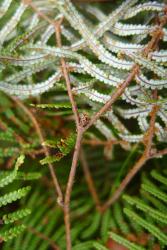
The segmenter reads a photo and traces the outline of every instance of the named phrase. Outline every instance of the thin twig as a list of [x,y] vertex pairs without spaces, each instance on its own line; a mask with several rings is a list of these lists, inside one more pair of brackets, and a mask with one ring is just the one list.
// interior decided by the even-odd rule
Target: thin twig
[[139,66],[135,64],[131,72],[126,79],[118,88],[111,97],[105,104],[91,119],[87,125],[87,126],[84,127],[84,131],[85,131],[89,128],[105,113],[110,109],[111,109],[112,104],[121,96],[126,88],[131,82],[134,78],[137,73],[138,73],[139,67]]
[[96,190],[95,185],[90,172],[89,167],[87,162],[86,157],[84,153],[84,150],[81,148],[80,158],[81,164],[83,168],[84,173],[87,184],[95,204],[98,211],[100,212],[101,210],[100,200]]
[[162,156],[167,154],[167,149],[163,149],[165,150],[161,150],[155,153],[152,153],[150,156],[150,158],[162,157]]
[[[49,152],[48,148],[44,145],[44,137],[41,130],[40,126],[32,112],[21,102],[18,98],[14,97],[11,96],[11,99],[15,102],[16,102],[19,107],[26,113],[31,120],[37,133],[40,140],[40,142],[44,150],[46,156],[49,156]],[[57,200],[59,205],[61,205],[62,201],[63,201],[63,197],[61,189],[56,175],[54,169],[53,165],[50,163],[48,163],[49,168],[50,172],[54,185],[57,196],[58,194],[58,198]]]
[[[76,170],[78,163],[79,154],[81,145],[81,142],[83,134],[83,129],[81,124],[80,126],[80,119],[78,111],[73,95],[69,76],[68,71],[66,65],[65,59],[61,58],[62,71],[64,76],[68,93],[69,98],[72,106],[72,109],[74,116],[76,124],[77,132],[77,137],[73,156],[72,163],[66,188],[66,190],[64,200],[64,217],[66,232],[66,246],[67,250],[71,250],[72,248],[71,242],[70,227],[70,202],[72,189],[75,176]],[[59,22],[55,22],[55,31],[57,43],[60,49],[62,45],[61,40],[61,21]]]
[[[74,99],[71,87],[70,80],[70,79],[67,68],[66,63],[64,58],[59,59],[61,60],[62,70],[65,80],[68,93],[70,101],[72,105],[72,110],[75,117],[76,125],[76,126],[78,130],[80,126],[80,122],[79,115],[76,103]],[[61,24],[62,20],[58,22],[55,22],[55,31],[57,43],[58,47],[62,48],[61,39]]]
[[56,243],[44,234],[38,231],[34,228],[27,225],[26,224],[26,229],[37,236],[38,237],[43,240],[47,242],[48,242],[48,243],[53,249],[54,250],[60,250],[60,248],[55,244]]
[[51,19],[41,11],[33,4],[32,0],[22,0],[25,4],[29,5],[37,14],[37,15],[43,19],[44,19],[50,24],[54,26],[54,21]]
[[123,145],[128,145],[129,143],[123,140],[112,140],[114,139],[103,141],[104,140],[94,139],[83,139],[83,144],[87,144],[93,146],[110,146],[118,144]]
[[66,231],[67,249],[67,250],[71,250],[71,243],[70,226],[70,202],[72,189],[76,172],[76,170],[78,163],[79,155],[81,144],[81,142],[83,134],[81,130],[79,130],[77,134],[77,137],[74,151],[71,168],[70,170],[68,182],[67,183],[65,196],[64,201],[64,216]]
[[142,155],[132,168],[128,173],[118,188],[113,195],[102,207],[102,211],[104,211],[118,199],[122,192],[133,178],[143,166],[150,158],[151,149],[153,137],[154,136],[155,124],[156,116],[159,108],[155,105],[156,106],[153,106],[151,114],[150,125],[144,137],[144,141],[145,147],[144,153]]

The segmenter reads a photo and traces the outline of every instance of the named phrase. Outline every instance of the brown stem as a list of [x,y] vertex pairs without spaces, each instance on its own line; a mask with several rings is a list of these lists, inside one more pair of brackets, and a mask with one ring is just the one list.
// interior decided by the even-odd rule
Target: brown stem
[[51,19],[36,7],[32,2],[32,0],[21,0],[24,2],[32,8],[34,12],[36,12],[38,16],[45,20],[49,23],[54,26],[54,21]]
[[153,106],[150,116],[151,114],[150,124],[149,128],[145,134],[144,139],[145,148],[144,152],[140,158],[135,164],[132,168],[128,173],[120,185],[111,198],[103,205],[102,210],[103,211],[104,211],[117,200],[120,196],[122,192],[127,186],[129,183],[138,172],[140,170],[150,157],[152,142],[154,134],[155,127],[155,123],[156,115],[158,111],[158,106]]
[[52,248],[54,250],[60,250],[60,248],[55,244],[56,243],[44,234],[38,231],[34,228],[27,225],[26,224],[26,229],[30,232],[34,234],[41,239],[48,242],[48,243]]
[[77,135],[77,137],[74,151],[71,168],[70,171],[69,178],[67,183],[65,196],[64,201],[64,216],[66,231],[66,232],[67,250],[71,250],[71,244],[70,227],[70,202],[72,189],[76,172],[77,165],[78,163],[79,155],[81,144],[82,137],[83,135],[83,131],[79,129]]
[[162,157],[162,156],[167,154],[167,149],[163,149],[165,150],[161,150],[157,152],[150,155],[150,158],[161,157]]
[[[76,125],[76,126],[78,130],[80,126],[80,122],[79,115],[76,103],[74,99],[71,87],[70,79],[67,68],[66,63],[64,58],[59,59],[61,60],[62,70],[65,80],[68,93],[69,98],[72,106],[72,110],[75,117]],[[61,22],[59,21],[60,22],[55,22],[55,30],[57,43],[58,47],[62,48],[61,37]]]
[[[44,150],[46,156],[49,156],[49,152],[48,148],[44,145],[44,138],[40,127],[39,124],[36,119],[32,112],[21,102],[18,98],[14,97],[11,96],[11,99],[16,102],[19,107],[26,113],[31,120],[37,133],[40,140],[40,142]],[[54,171],[54,168],[52,164],[50,163],[48,163],[49,168],[52,179],[54,184],[55,190],[58,196],[57,202],[58,200],[58,202],[60,206],[63,200],[63,197],[61,189],[56,175]]]
[[96,208],[98,211],[102,211],[101,210],[100,200],[96,190],[94,182],[91,175],[87,161],[84,153],[83,149],[81,149],[80,159],[83,169],[86,181],[88,185],[88,187],[89,189],[95,204],[96,204]]
[[[77,132],[77,137],[73,156],[72,163],[66,188],[66,190],[64,200],[64,217],[66,233],[66,248],[67,250],[71,250],[72,248],[71,242],[70,225],[70,202],[72,189],[76,171],[77,166],[79,157],[79,155],[83,133],[83,129],[81,125],[80,124],[80,120],[78,111],[77,106],[74,99],[71,87],[70,79],[66,65],[65,59],[61,58],[62,71],[64,76],[68,93],[69,98],[72,106],[72,109],[74,116],[76,124]],[[60,49],[62,45],[61,40],[61,24],[62,20],[58,21],[60,22],[55,22],[55,31],[57,43]]]
[[86,139],[83,139],[83,144],[87,144],[93,146],[110,146],[118,144],[123,145],[128,145],[128,142],[127,142],[123,140],[115,140],[111,139],[113,140],[108,140],[104,141],[97,139],[88,139],[90,140]]
[[136,65],[133,68],[133,69],[129,75],[126,79],[118,88],[111,97],[109,101],[107,101],[103,107],[94,115],[87,125],[87,126],[84,127],[84,131],[85,131],[93,125],[102,115],[110,109],[112,104],[121,96],[126,88],[131,82],[134,78],[137,73],[138,73],[139,67],[140,66]]

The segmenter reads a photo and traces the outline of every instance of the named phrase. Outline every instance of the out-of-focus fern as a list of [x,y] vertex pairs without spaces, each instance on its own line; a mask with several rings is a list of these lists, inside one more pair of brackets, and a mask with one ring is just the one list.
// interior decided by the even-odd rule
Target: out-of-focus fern
[[[149,225],[152,230],[153,224],[157,229],[161,230],[160,234],[164,235],[163,231],[165,227],[166,213],[165,215],[166,206],[163,202],[161,209],[159,206],[159,198],[154,198],[152,194],[150,200],[148,197],[149,194],[141,188],[141,198],[125,195],[123,200],[117,202],[114,206],[107,210],[102,214],[95,210],[94,204],[91,197],[88,194],[88,190],[83,179],[77,180],[73,191],[71,204],[72,214],[71,213],[73,226],[72,233],[72,241],[74,249],[85,249],[89,250],[98,249],[110,249],[109,245],[116,247],[116,241],[129,249],[152,249],[152,247],[158,243],[158,234],[153,227],[153,231],[149,230]],[[33,217],[22,219],[26,227],[25,232],[15,239],[6,243],[3,249],[6,250],[11,249],[20,250],[20,245],[23,245],[23,249],[27,250],[31,244],[31,249],[47,249],[54,248],[54,244],[58,244],[61,249],[65,249],[65,229],[63,223],[63,214],[60,208],[54,206],[54,194],[52,190],[44,193],[44,191],[49,184],[44,182],[34,189],[32,195],[25,199],[22,205],[26,204],[32,211]],[[101,169],[97,167],[103,164],[100,151],[96,152],[90,152],[89,159],[91,169],[94,169],[94,162],[98,163],[92,176],[96,181],[95,183],[98,189],[103,187],[103,191],[100,195],[101,199],[103,199],[109,191],[110,177],[111,169],[117,174],[119,165],[117,166],[109,162],[107,169]],[[137,221],[131,214],[127,217],[122,208],[122,207],[126,207],[125,212],[130,211],[138,216]],[[66,178],[62,168],[58,169],[62,180]],[[150,181],[144,176],[143,184],[151,185]],[[103,179],[107,174],[106,188],[103,183]],[[145,223],[140,224],[140,218],[144,220]],[[157,171],[155,176],[162,176]],[[64,166],[65,162],[59,162]],[[157,200],[151,203],[153,198]],[[110,237],[114,240],[110,243]],[[150,175],[155,174],[153,170]],[[87,197],[85,203],[85,196]],[[115,233],[110,234],[111,231]],[[154,185],[156,186],[156,180]],[[156,232],[155,236],[153,232]]]
[[[43,191],[46,190],[48,183],[44,181],[44,183],[35,188],[33,194],[24,200],[22,205],[26,204],[32,211],[33,217],[23,219],[23,222],[26,226],[26,231],[18,237],[4,245],[5,250],[14,248],[15,250],[19,249],[21,244],[24,250],[29,249],[30,244],[32,249],[48,249],[54,247],[53,243],[58,244],[61,249],[66,249],[65,244],[65,229],[63,223],[63,214],[60,208],[54,206],[54,193],[51,188],[47,193]],[[94,204],[90,195],[88,195],[88,189],[83,178],[78,180],[73,191],[72,196],[71,208],[72,210],[72,222],[74,226],[72,230],[72,240],[74,249],[95,249],[94,245],[95,241],[91,240],[95,237],[101,238],[101,242],[98,243],[104,245],[108,239],[108,231],[114,228],[118,228],[117,219],[120,224],[120,218],[113,219],[114,210],[108,210],[103,214],[101,214],[95,210]],[[103,163],[101,157],[102,153],[101,150],[98,152],[91,152],[89,161],[92,162],[91,169],[95,160],[97,162],[98,167]],[[100,188],[102,184],[102,179],[101,177],[106,175],[106,169],[101,169],[101,171],[96,171],[93,175],[96,180],[97,187]],[[105,197],[109,187],[109,175],[105,188],[103,184],[103,192],[101,192],[101,198]],[[66,173],[59,167],[58,172],[62,181],[66,177]],[[112,165],[108,164],[109,168],[114,169],[114,164]],[[49,238],[51,240],[43,240],[42,236]],[[63,167],[65,164],[66,160],[61,163]],[[87,201],[85,203],[85,196],[87,197]],[[122,213],[121,209],[119,213]]]
[[[130,220],[134,221],[134,223],[138,225],[146,231],[149,235],[148,239],[147,246],[149,246],[149,238],[151,241],[151,237],[154,237],[154,242],[158,241],[161,246],[167,246],[167,237],[165,233],[165,226],[167,223],[167,218],[165,210],[159,206],[159,202],[163,201],[163,202],[167,203],[165,198],[166,194],[166,177],[162,175],[154,169],[151,173],[151,175],[157,183],[154,183],[147,178],[143,178],[143,183],[141,186],[141,196],[140,198],[127,195],[124,195],[123,198],[130,206],[123,208],[124,213],[128,218]],[[121,236],[116,235],[115,233],[111,233],[110,235],[112,239],[116,241],[129,249],[138,249],[131,243],[126,239]],[[161,182],[164,187],[165,192],[160,191],[158,186]],[[152,198],[147,195],[150,195],[156,198]],[[129,234],[124,233],[125,236]],[[165,207],[167,205],[163,203]]]
[[[16,222],[25,217],[29,215],[31,211],[27,208],[23,209],[21,209],[11,213],[3,214],[1,218],[1,224],[4,224],[0,232],[0,235],[1,241],[7,241],[16,237],[25,230],[25,226],[26,225],[22,224],[15,225],[15,222]],[[27,194],[30,190],[30,186],[26,186],[18,189],[14,191],[11,191],[5,194],[0,196],[0,207],[2,207],[14,202],[18,200],[27,195]],[[17,177],[17,175],[19,171],[19,167],[23,164],[24,160],[24,156],[22,154],[17,160],[14,170],[6,172],[5,176],[3,175],[1,176],[0,181],[0,187],[3,188],[5,187],[14,181]],[[14,224],[14,225],[10,226],[13,222]]]

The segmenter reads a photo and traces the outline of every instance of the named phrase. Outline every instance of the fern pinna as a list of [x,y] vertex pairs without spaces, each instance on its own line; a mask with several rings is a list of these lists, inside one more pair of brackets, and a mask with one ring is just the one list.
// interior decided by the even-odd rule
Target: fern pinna
[[[9,170],[2,171],[1,187],[7,189],[6,185],[18,178],[17,185],[22,185],[24,179],[30,181],[34,179],[38,185],[32,185],[31,197],[26,198],[17,205],[28,204],[36,208],[35,201],[39,199],[40,210],[35,209],[30,216],[33,220],[24,219],[28,229],[18,239],[2,245],[6,249],[28,249],[50,249],[100,249],[113,248],[117,241],[128,249],[143,249],[138,240],[127,241],[132,227],[136,232],[134,239],[145,229],[154,240],[148,239],[146,246],[164,248],[166,239],[164,222],[166,217],[160,207],[165,208],[166,197],[165,190],[166,177],[153,169],[152,176],[162,184],[159,189],[144,176],[141,199],[124,196],[129,205],[123,212],[131,219],[126,222],[121,207],[125,201],[117,201],[127,186],[143,167],[151,165],[155,169],[158,161],[163,163],[167,152],[166,147],[167,132],[166,128],[167,118],[166,112],[167,60],[166,44],[167,40],[167,6],[165,1],[140,1],[136,0],[114,1],[104,0],[105,4],[98,0],[91,1],[61,0],[2,0],[0,4],[0,105],[0,138],[1,144],[0,153],[1,165]],[[18,171],[18,163],[12,171],[13,163],[20,154],[25,154],[27,161],[25,165],[31,165],[25,172]],[[2,219],[4,223],[13,222],[27,215],[29,210],[19,210],[19,212],[10,213]],[[18,223],[15,230],[10,228],[1,235],[2,241],[8,240],[21,231],[23,227]],[[6,202],[21,198],[22,190],[25,195],[27,193],[22,187],[3,198]],[[145,222],[134,210],[134,206],[144,212],[149,211],[149,215]],[[94,177],[94,169],[89,161],[90,153],[95,157],[94,163],[96,172]],[[125,238],[114,233],[108,234],[113,228],[117,232],[119,228]],[[76,221],[82,218],[86,219],[80,227]],[[42,222],[42,215],[48,222],[48,227]],[[87,201],[87,192],[93,197]],[[52,221],[52,211],[56,212]],[[83,171],[76,168],[79,164]],[[48,190],[48,194],[43,194],[44,190]],[[55,198],[57,208],[53,206]],[[135,184],[134,193],[138,192]],[[109,241],[110,234],[114,240]],[[51,184],[49,179],[48,172],[51,176]],[[41,181],[35,180],[42,176]],[[64,217],[64,222],[58,217]],[[97,190],[102,190],[100,195]],[[77,177],[81,183],[77,182]],[[154,207],[158,207],[158,212]],[[85,178],[85,184],[82,174]]]
[[[3,214],[3,210],[1,216],[1,225],[5,224],[4,225],[1,230],[0,235],[1,241],[7,241],[16,237],[22,232],[25,228],[24,224],[16,223],[17,224],[14,223],[18,221],[24,217],[29,215],[31,211],[27,208],[23,208],[25,209],[20,209],[16,211],[12,212],[8,212],[7,214]],[[0,206],[2,207],[14,202],[18,200],[27,195],[27,194],[30,190],[30,186],[27,186],[20,188],[13,191],[13,190],[2,195],[1,193],[0,202]],[[19,168],[21,164],[22,165],[24,161],[24,157],[22,154],[17,160],[17,161],[15,165],[14,170],[10,171],[5,171],[1,173],[0,182],[0,188],[4,188],[16,180],[19,172]],[[12,226],[11,226],[12,222],[16,225]]]

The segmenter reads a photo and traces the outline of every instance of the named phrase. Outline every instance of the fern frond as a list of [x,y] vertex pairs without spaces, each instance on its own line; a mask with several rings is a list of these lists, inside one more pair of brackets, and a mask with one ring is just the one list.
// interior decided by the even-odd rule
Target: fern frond
[[115,137],[110,129],[100,120],[99,120],[95,123],[95,127],[104,135],[106,139],[110,140],[115,138]]
[[101,237],[104,243],[105,241],[106,243],[108,236],[108,232],[110,228],[110,224],[111,218],[112,214],[111,216],[111,211],[108,209],[104,214],[103,216],[102,214],[102,218],[101,233]]
[[24,209],[17,210],[17,211],[12,213],[6,214],[2,217],[2,219],[5,225],[6,224],[12,223],[23,218],[24,217],[25,217],[31,213],[31,210],[26,208]]
[[12,3],[12,0],[4,0],[1,5],[0,8],[0,18],[2,18],[6,13],[9,8],[11,3]]
[[17,160],[17,162],[16,162],[14,170],[9,174],[5,177],[1,179],[0,180],[0,186],[1,188],[5,186],[14,181],[14,179],[16,179],[17,174],[19,167],[23,164],[24,160],[24,155],[21,155]]
[[38,105],[31,104],[31,106],[36,106],[34,107],[45,109],[46,108],[53,109],[66,108],[68,108],[66,109],[71,108],[71,104],[67,102],[68,103],[61,103],[49,104],[51,103],[47,104],[36,104]]
[[127,134],[129,135],[124,134],[120,134],[120,137],[124,140],[128,142],[134,143],[137,142],[141,141],[143,139],[143,135],[142,134],[140,135],[131,135]]
[[61,153],[51,156],[48,156],[41,160],[40,159],[40,163],[43,165],[46,164],[50,164],[51,163],[60,161],[63,157],[63,154],[59,154]]
[[[120,68],[129,70],[130,69],[132,68],[132,63],[124,60],[120,60],[108,52],[103,46],[89,30],[89,29],[85,24],[81,17],[75,8],[71,3],[70,1],[66,0],[63,4],[58,2],[60,11],[65,15],[67,19],[74,28],[78,30],[89,46],[98,58],[103,62],[116,68],[120,69]],[[76,18],[71,18],[71,16],[73,16]],[[65,4],[65,7],[62,5]]]
[[159,66],[154,62],[141,56],[138,54],[136,54],[128,52],[127,55],[131,58],[137,63],[147,69],[153,72],[158,76],[164,78],[166,78],[167,76],[166,70],[162,67]]
[[103,40],[108,49],[112,51],[112,52],[116,52],[131,51],[134,53],[134,52],[138,52],[142,50],[143,46],[143,45],[138,44],[134,44],[122,42],[116,39],[116,38],[114,39],[111,35],[109,36],[110,35],[105,35]]
[[[106,16],[102,14],[103,18],[102,22],[98,25],[94,33],[94,35],[98,38],[99,38],[108,30],[120,19],[129,7],[135,4],[136,0],[132,1],[133,0],[126,0],[128,1],[124,1],[120,7],[119,7],[113,12],[108,16]],[[77,43],[72,45],[72,49],[73,47],[76,51],[76,49],[80,48],[85,45],[85,41],[83,40],[82,40],[78,42]],[[93,9],[93,14],[97,13],[94,11],[97,9]],[[100,16],[98,11],[98,17]]]
[[148,108],[144,107],[142,108],[130,109],[128,110],[118,109],[119,114],[123,117],[127,119],[134,118],[139,117],[137,116],[141,117],[139,118],[147,116],[151,110],[151,108]]
[[153,11],[162,12],[165,6],[165,4],[156,2],[157,1],[152,1],[154,2],[149,2],[137,5],[136,6],[129,9],[124,16],[124,19],[128,19],[135,16],[136,15],[141,12],[146,11]]
[[163,176],[159,173],[157,172],[159,171],[153,170],[151,172],[151,176],[156,180],[165,185],[167,185],[167,178]]
[[96,212],[93,217],[92,220],[91,226],[88,227],[84,233],[83,231],[82,238],[84,239],[88,238],[94,234],[97,230],[99,226],[101,218],[101,214],[98,212]]
[[143,219],[131,210],[129,209],[127,209],[125,207],[124,212],[125,214],[132,219],[136,221],[137,221],[138,224],[143,227],[149,232],[153,235],[162,243],[166,245],[167,243],[167,236],[157,227]]
[[41,160],[40,162],[43,166],[43,164],[52,163],[56,161],[60,161],[60,159],[61,159],[69,153],[73,148],[75,144],[76,136],[75,134],[70,134],[66,139],[62,139],[54,141],[55,140],[48,140],[44,142],[44,146],[45,145],[53,147],[58,148],[59,152],[52,156],[48,156]]
[[161,212],[155,209],[154,209],[147,205],[139,199],[133,197],[132,199],[130,196],[124,195],[123,197],[126,201],[132,205],[134,205],[141,210],[147,213],[149,213],[149,216],[153,217],[156,220],[166,224],[167,222],[167,216]]
[[152,59],[158,62],[167,62],[167,52],[164,50],[159,50],[161,51],[157,51],[150,53],[150,55],[151,59]]
[[57,72],[55,73],[45,81],[40,83],[35,84],[37,85],[32,84],[28,85],[17,85],[19,84],[12,85],[4,82],[0,82],[0,89],[8,94],[20,96],[20,95],[23,97],[34,95],[38,95],[39,93],[43,93],[47,91],[51,88],[52,88],[56,81],[60,79],[60,72]]
[[73,247],[73,250],[87,250],[92,249],[93,243],[92,241],[86,241],[88,242],[80,243],[78,244]]
[[100,250],[108,250],[108,248],[107,248],[101,244],[97,242],[95,242],[94,244],[93,242],[93,247],[95,247],[95,249]]
[[114,204],[113,210],[115,221],[116,219],[116,222],[118,225],[120,229],[123,234],[128,234],[129,232],[129,227],[125,220],[124,219],[121,207],[119,203],[115,203],[117,204]]
[[143,250],[146,249],[142,247],[137,245],[137,244],[131,242],[116,234],[112,232],[109,233],[109,234],[112,239],[117,242],[131,250]]
[[151,194],[156,197],[157,197],[161,200],[167,203],[167,194],[166,194],[159,189],[158,187],[154,187],[153,185],[146,184],[142,184],[142,189],[147,192]]
[[11,192],[0,197],[0,207],[1,207],[10,203],[12,203],[12,202],[22,198],[23,197],[30,191],[31,187],[29,186],[21,188],[16,191]]
[[21,3],[20,6],[19,6],[14,14],[7,24],[0,30],[0,38],[1,36],[0,43],[1,47],[4,42],[9,33],[12,32],[17,25],[20,20],[21,17],[25,11],[27,7],[27,5],[23,3]]
[[17,173],[16,179],[21,180],[33,180],[41,178],[42,174],[38,172],[29,172],[27,173],[19,171]]
[[159,89],[166,88],[167,86],[167,80],[163,79],[156,80],[152,79],[149,79],[149,80],[142,74],[136,76],[136,81],[142,85],[143,87],[148,88],[155,89]]
[[71,52],[70,50],[61,49],[57,48],[54,48],[50,46],[29,45],[28,45],[26,49],[30,49],[38,51],[43,51],[48,54],[54,55],[58,57],[64,57],[72,59],[78,60],[85,72],[99,80],[103,82],[112,86],[116,86],[124,80],[122,80],[112,75],[107,73],[101,69],[98,68],[98,67],[85,57],[75,52]]
[[154,26],[148,25],[138,25],[128,24],[124,24],[120,22],[116,23],[112,29],[112,32],[117,35],[121,36],[125,36],[136,35],[149,34],[152,30],[153,32]]
[[25,230],[25,226],[23,225],[20,225],[16,226],[12,228],[10,228],[10,229],[0,233],[0,237],[3,241],[7,241],[12,239],[16,237]]

